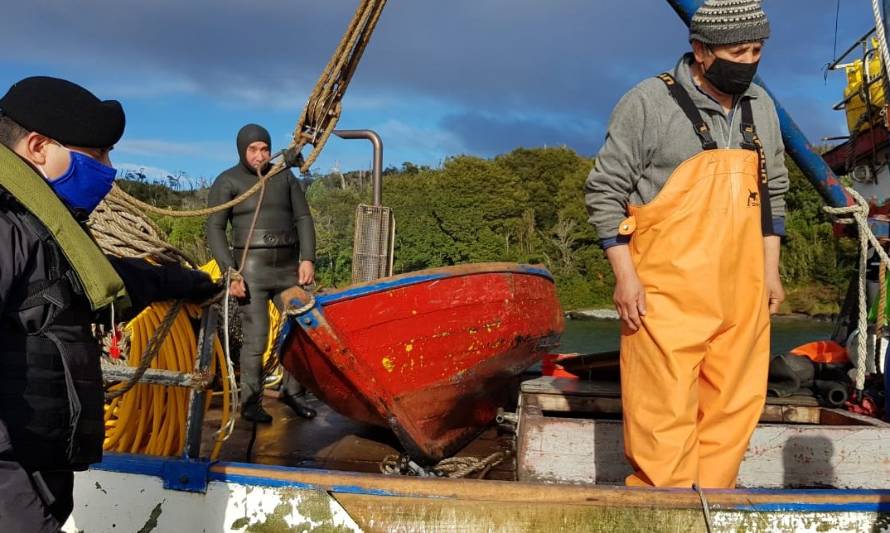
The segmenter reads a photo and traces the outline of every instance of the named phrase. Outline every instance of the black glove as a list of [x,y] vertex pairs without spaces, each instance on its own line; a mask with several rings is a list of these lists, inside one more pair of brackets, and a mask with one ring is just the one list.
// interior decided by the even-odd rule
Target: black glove
[[159,267],[164,269],[164,279],[160,293],[167,297],[158,299],[183,299],[198,303],[206,301],[220,293],[223,288],[221,284],[213,282],[210,276],[202,271],[190,269],[175,264]]
[[123,281],[132,305],[131,314],[136,314],[153,302],[174,299],[183,299],[200,302],[210,299],[222,290],[222,286],[213,282],[205,272],[185,268],[177,264],[160,266],[151,264],[141,259],[107,257]]

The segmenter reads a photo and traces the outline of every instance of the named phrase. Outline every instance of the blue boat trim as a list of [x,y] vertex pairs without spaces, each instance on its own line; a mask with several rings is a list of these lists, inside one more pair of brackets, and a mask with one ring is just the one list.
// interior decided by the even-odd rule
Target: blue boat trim
[[508,272],[540,276],[553,281],[552,274],[544,268],[527,265],[516,264],[514,268],[499,270],[483,271],[476,273],[457,272],[453,274],[443,272],[426,274],[420,273],[414,276],[409,276],[397,279],[386,280],[353,288],[347,288],[341,291],[317,295],[316,300],[317,304],[322,306],[340,301],[426,282],[455,277],[460,277],[478,274],[485,274],[501,272],[510,273]]
[[[205,479],[204,489],[196,492],[204,492],[207,482],[217,482],[277,488],[282,487],[343,493],[390,497],[403,496],[401,492],[362,487],[358,484],[339,484],[329,486],[275,478],[268,474],[274,472],[311,472],[317,474],[332,474],[340,478],[352,476],[363,477],[369,475],[349,472],[232,462],[213,463],[223,467],[246,468],[257,474],[232,474],[210,471],[210,462],[173,458],[161,458],[148,456],[112,453],[106,453],[103,462],[92,466],[93,470],[159,477],[164,480],[164,488],[195,492],[194,483],[182,483],[181,476],[188,475],[190,482],[196,479]],[[785,502],[757,503],[741,503],[734,505],[712,503],[712,510],[718,512],[825,513],[848,512],[890,513],[890,490],[880,489],[863,489],[843,490],[839,489],[809,490],[775,489],[744,489],[746,490],[706,491],[707,494],[743,494],[775,495],[787,498]],[[800,498],[814,495],[839,498],[862,497],[877,498],[878,501],[822,502],[802,503]],[[615,487],[611,489],[634,491],[639,489]],[[664,492],[686,492],[686,489],[664,490]]]
[[317,296],[317,302],[322,305],[325,305],[344,300],[384,291],[403,287],[436,280],[448,277],[444,274],[424,275],[412,276],[396,280],[385,281],[354,288],[348,288],[344,290],[332,293]]
[[211,472],[210,481],[228,483],[233,483],[251,486],[257,486],[273,488],[288,488],[331,492],[345,494],[354,494],[380,496],[397,496],[398,494],[388,491],[380,489],[372,489],[351,485],[336,485],[329,487],[323,487],[315,484],[298,482],[271,478],[257,477],[251,475],[231,474],[219,474]]

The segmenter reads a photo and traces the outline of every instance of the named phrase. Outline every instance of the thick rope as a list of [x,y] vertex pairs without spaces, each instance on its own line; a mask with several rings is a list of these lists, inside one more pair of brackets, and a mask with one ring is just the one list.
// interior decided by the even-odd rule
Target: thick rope
[[329,62],[319,78],[295,127],[291,143],[274,158],[271,166],[256,184],[239,196],[225,203],[203,209],[189,210],[177,210],[157,207],[134,198],[116,185],[109,195],[121,202],[129,205],[139,211],[174,217],[191,217],[206,216],[230,209],[257,193],[271,177],[297,163],[296,155],[308,144],[314,147],[300,165],[300,171],[306,174],[317,159],[336,126],[342,111],[342,100],[386,4],[386,0],[362,0]]
[[864,388],[867,354],[867,312],[866,281],[867,261],[869,248],[873,249],[879,256],[882,269],[890,268],[890,258],[868,225],[869,204],[858,192],[848,187],[847,191],[857,204],[845,207],[833,207],[827,206],[822,208],[828,213],[836,217],[836,222],[844,224],[857,224],[860,248],[859,265],[858,294],[858,332],[856,374],[855,385],[857,390],[861,392]]
[[159,327],[153,334],[147,343],[145,351],[141,354],[139,366],[133,375],[124,383],[122,387],[106,393],[105,396],[107,402],[126,393],[132,389],[138,382],[159,353],[160,349],[184,303],[183,300],[177,300],[171,307]]
[[[884,22],[879,1],[880,0],[872,0],[872,8],[875,21],[875,28],[879,43],[879,48],[885,69],[890,69],[890,51],[888,51],[887,42],[884,27]],[[865,65],[866,71],[867,69],[867,65]]]
[[115,184],[106,199],[127,206],[131,211],[140,212],[150,212],[158,215],[183,218],[190,217],[202,217],[228,210],[245,201],[262,189],[267,181],[281,170],[274,172],[268,172],[264,175],[249,189],[237,197],[222,204],[206,208],[190,210],[180,210],[158,207],[140,200],[124,191],[119,185]]
[[316,305],[316,301],[314,293],[309,293],[310,298],[307,303],[299,307],[293,307],[289,305],[285,310],[285,314],[290,317],[299,316],[306,313]]
[[195,261],[184,253],[171,245],[164,240],[163,232],[147,217],[143,216],[137,208],[123,201],[117,196],[109,195],[90,216],[88,226],[94,238],[105,253],[121,257],[150,258],[163,263],[179,263],[195,267]]
[[498,465],[510,456],[510,451],[498,451],[484,458],[470,457],[454,457],[444,459],[431,468],[423,468],[418,465],[407,456],[391,455],[385,457],[379,465],[382,473],[388,475],[409,475],[423,477],[446,477],[455,479],[466,477],[476,472],[481,472],[477,479],[483,479],[491,468]]
[[875,332],[876,338],[881,338],[883,335],[886,322],[886,309],[887,293],[886,276],[887,270],[882,268],[879,272],[879,303],[877,314]]

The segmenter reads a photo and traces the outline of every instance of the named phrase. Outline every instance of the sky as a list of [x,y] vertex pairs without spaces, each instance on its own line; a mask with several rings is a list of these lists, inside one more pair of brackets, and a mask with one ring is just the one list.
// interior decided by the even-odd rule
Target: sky
[[[435,167],[451,156],[466,154],[489,157],[521,147],[565,145],[588,157],[594,155],[602,143],[611,110],[621,96],[641,80],[671,68],[688,48],[688,30],[664,0],[389,0],[344,101],[339,127],[376,129],[384,141],[384,166],[399,166],[406,161]],[[285,147],[310,92],[350,20],[359,0],[77,0],[31,0],[6,3],[0,25],[0,93],[21,78],[34,75],[58,76],[80,83],[104,99],[120,99],[127,113],[127,131],[111,157],[118,168],[141,168],[209,180],[236,162],[235,136],[240,126],[254,121],[269,128],[275,149]],[[827,62],[873,26],[870,0],[764,0],[773,30],[758,72],[812,142],[846,133],[844,115],[830,108],[843,97],[844,72],[823,73]],[[312,172],[370,168],[370,143],[331,138]]]

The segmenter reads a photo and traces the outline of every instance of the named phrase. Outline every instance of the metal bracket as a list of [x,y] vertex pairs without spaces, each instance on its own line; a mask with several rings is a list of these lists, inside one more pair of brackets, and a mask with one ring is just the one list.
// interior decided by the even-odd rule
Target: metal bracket
[[186,459],[184,460],[168,461],[163,464],[161,474],[163,481],[163,485],[165,489],[192,492],[205,493],[208,485],[210,462],[202,460],[197,461]]

